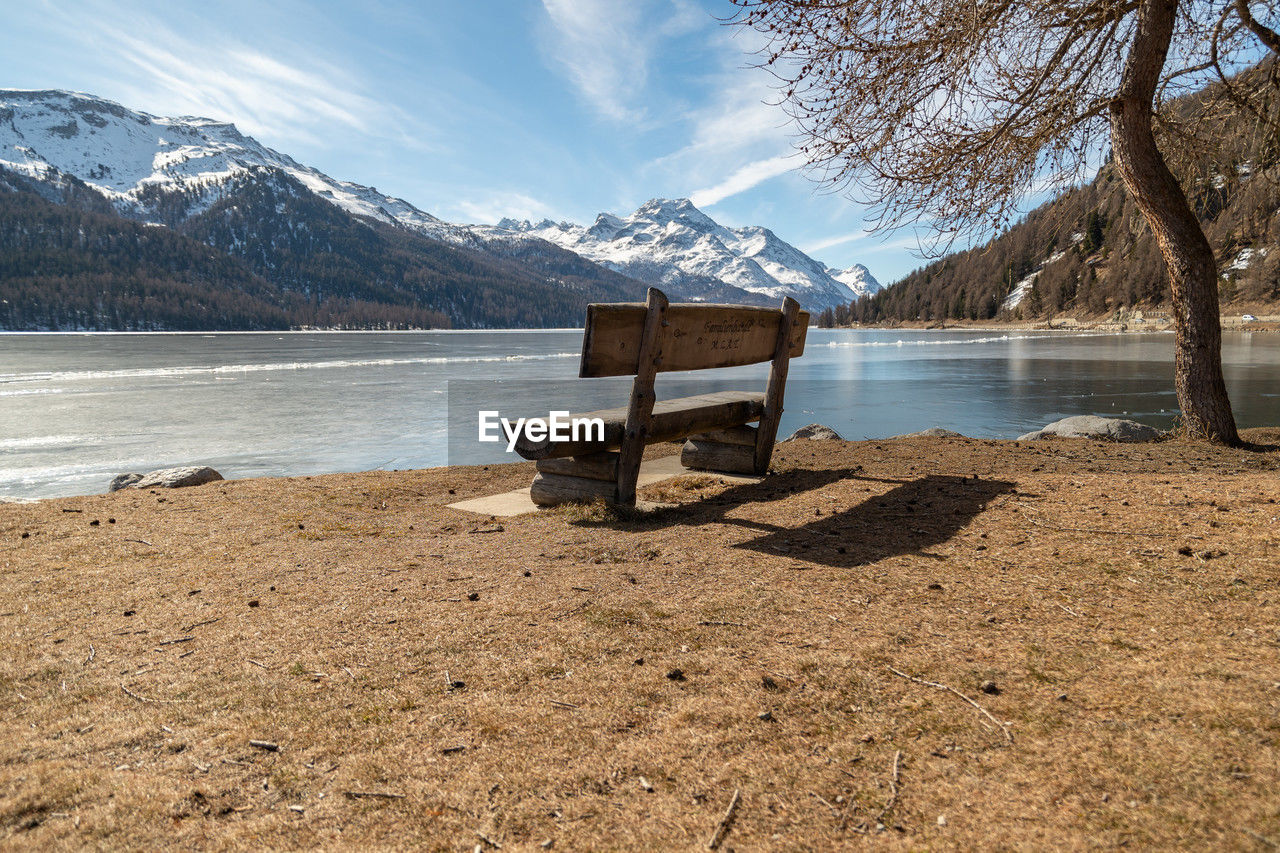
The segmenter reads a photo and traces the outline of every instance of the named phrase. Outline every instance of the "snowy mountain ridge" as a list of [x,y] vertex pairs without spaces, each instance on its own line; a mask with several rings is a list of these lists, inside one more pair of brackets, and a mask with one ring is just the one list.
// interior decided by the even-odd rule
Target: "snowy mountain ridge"
[[188,212],[199,213],[219,198],[218,187],[255,167],[268,167],[290,175],[309,189],[349,213],[407,227],[455,243],[472,243],[471,235],[399,199],[358,184],[336,180],[311,167],[307,167],[241,133],[233,124],[200,117],[161,117],[129,109],[110,101],[85,94],[55,90],[0,90],[0,166],[38,179],[51,180],[64,173],[75,177],[110,199],[121,213],[146,219],[158,191],[180,191],[196,196]]
[[694,300],[753,301],[771,305],[784,296],[792,296],[815,311],[880,289],[880,285],[860,264],[843,271],[829,269],[762,227],[726,228],[685,200],[652,199],[626,218],[603,212],[589,228],[571,223],[501,221],[496,225],[453,225],[377,189],[333,178],[241,133],[233,124],[200,117],[159,117],[90,95],[58,90],[0,90],[0,166],[43,182],[56,183],[71,175],[108,199],[118,212],[133,219],[173,224],[205,211],[221,199],[230,187],[263,168],[289,175],[312,193],[348,213],[408,229],[431,238],[466,248],[518,247],[543,239],[618,273],[671,290],[674,297]]
[[504,219],[491,228],[477,227],[478,233],[536,236],[573,251],[607,267],[655,285],[687,290],[701,281],[717,280],[772,302],[791,295],[807,307],[821,308],[850,301],[862,295],[880,290],[880,285],[861,264],[844,271],[832,270],[781,239],[769,229],[758,225],[732,229],[716,222],[686,199],[651,199],[626,218],[602,212],[590,226],[546,220],[537,223]]

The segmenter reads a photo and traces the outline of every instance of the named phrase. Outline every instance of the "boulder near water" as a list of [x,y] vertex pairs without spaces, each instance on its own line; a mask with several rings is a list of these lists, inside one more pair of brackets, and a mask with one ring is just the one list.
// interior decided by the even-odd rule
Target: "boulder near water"
[[930,438],[948,437],[946,438],[965,438],[962,434],[954,431],[939,427],[933,427],[920,431],[911,433],[892,436],[890,440],[899,439]]
[[1084,438],[1125,442],[1147,442],[1160,440],[1166,436],[1165,432],[1156,428],[1127,419],[1109,418],[1091,415],[1083,415],[1066,418],[1049,424],[1039,430],[1019,436],[1016,441],[1033,441],[1051,437],[1070,438]]
[[189,466],[155,470],[144,475],[135,473],[118,475],[112,481],[108,490],[115,491],[125,488],[175,488],[201,485],[205,483],[224,479],[220,473],[208,466]]
[[782,441],[791,441],[800,439],[823,440],[842,440],[842,437],[835,431],[829,427],[819,424],[809,424],[798,429]]
[[109,491],[113,492],[130,486],[142,479],[144,475],[139,473],[125,473],[120,474],[113,478],[109,485]]

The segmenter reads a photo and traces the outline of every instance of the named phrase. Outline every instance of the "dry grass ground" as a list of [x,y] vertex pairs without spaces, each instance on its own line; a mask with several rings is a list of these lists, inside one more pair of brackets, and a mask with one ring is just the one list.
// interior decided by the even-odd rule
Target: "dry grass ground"
[[[736,789],[742,798],[721,849],[827,849],[868,844],[907,848],[1262,848],[1280,838],[1280,431],[1253,433],[1271,448],[1251,452],[1190,446],[957,440],[792,443],[779,448],[775,475],[753,487],[694,476],[648,490],[683,506],[623,519],[599,510],[559,510],[495,522],[445,508],[445,503],[528,484],[530,465],[228,482],[177,491],[129,492],[0,508],[0,846],[139,848],[377,847],[441,849],[682,849],[705,848]],[[1009,735],[961,697],[894,673],[951,686],[1007,727]]]

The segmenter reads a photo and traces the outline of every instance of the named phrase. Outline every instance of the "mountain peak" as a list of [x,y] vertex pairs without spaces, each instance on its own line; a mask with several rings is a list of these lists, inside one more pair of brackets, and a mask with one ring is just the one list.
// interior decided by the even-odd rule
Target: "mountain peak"
[[687,198],[670,199],[660,198],[652,198],[640,206],[634,213],[632,217],[674,218],[693,215],[708,218]]
[[792,296],[813,310],[849,302],[863,293],[879,289],[879,284],[867,274],[852,277],[846,281],[763,226],[726,228],[701,211],[687,198],[652,198],[627,217],[601,212],[590,227],[545,221],[534,225],[504,220],[497,225],[499,229],[526,233],[559,245],[600,264],[650,284],[669,289],[673,296],[684,299],[704,299],[774,305],[784,296]]
[[847,286],[859,296],[870,294],[883,289],[882,285],[875,279],[866,266],[856,263],[845,269],[841,270],[828,268],[827,272],[831,277]]
[[689,198],[671,199],[656,197],[650,199],[637,209],[637,213],[667,211],[682,212],[690,210],[698,211]]
[[676,222],[699,231],[711,231],[721,226],[700,210],[687,198],[672,199],[654,198],[641,205],[629,219],[632,223],[643,220],[665,224]]

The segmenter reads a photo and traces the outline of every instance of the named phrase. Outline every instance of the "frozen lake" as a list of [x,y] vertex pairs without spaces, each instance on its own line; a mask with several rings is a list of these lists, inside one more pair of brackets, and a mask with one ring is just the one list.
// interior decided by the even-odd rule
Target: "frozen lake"
[[[303,474],[510,460],[498,447],[475,443],[474,410],[496,408],[504,415],[545,414],[549,408],[603,408],[625,404],[627,384],[613,380],[577,380],[580,330],[385,333],[0,334],[0,497],[44,497],[102,492],[114,474],[184,464],[211,464],[228,478]],[[816,420],[852,439],[887,436],[939,425],[971,436],[1010,438],[1061,417],[1077,414],[1121,415],[1167,427],[1177,411],[1172,384],[1172,335],[1037,332],[811,330],[804,357],[792,363],[782,432]],[[1280,424],[1280,334],[1233,332],[1223,335],[1227,380],[1240,427]],[[763,388],[767,364],[708,374],[662,374],[659,398],[730,387]]]

